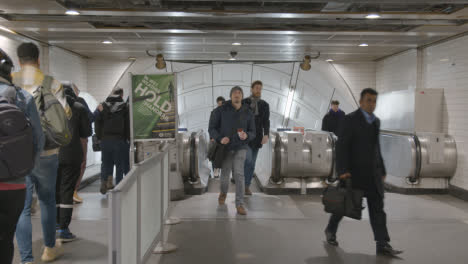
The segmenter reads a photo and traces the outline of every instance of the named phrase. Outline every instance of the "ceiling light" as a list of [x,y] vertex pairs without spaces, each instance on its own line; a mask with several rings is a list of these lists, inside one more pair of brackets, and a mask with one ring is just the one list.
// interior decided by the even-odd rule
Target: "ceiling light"
[[231,61],[235,61],[237,59],[233,58],[228,59]]
[[333,62],[335,60],[331,59],[328,59],[325,61],[329,62]]
[[362,47],[366,47],[370,46],[366,43],[363,43],[358,46]]
[[128,60],[136,60],[136,57],[128,57]]
[[242,44],[243,43],[235,42],[231,44],[234,46],[241,46]]
[[80,13],[78,11],[74,10],[67,10],[65,13],[65,14],[70,15],[77,16],[75,15],[80,15]]
[[442,62],[447,62],[450,60],[448,58],[444,58],[444,59],[439,60]]
[[14,34],[15,34],[17,33],[3,26],[0,26],[0,30],[1,30]]
[[365,17],[368,19],[377,19],[382,17],[378,14],[374,13],[373,14],[369,14]]
[[101,42],[103,43],[101,44],[112,44],[113,42],[109,40],[105,40]]

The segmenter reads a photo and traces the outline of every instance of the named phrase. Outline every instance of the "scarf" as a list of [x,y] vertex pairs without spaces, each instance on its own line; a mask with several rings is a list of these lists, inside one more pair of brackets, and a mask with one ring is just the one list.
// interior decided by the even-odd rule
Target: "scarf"
[[255,116],[258,116],[259,115],[258,104],[258,102],[262,99],[259,97],[254,97],[252,94],[250,97],[251,102],[250,107],[252,110]]

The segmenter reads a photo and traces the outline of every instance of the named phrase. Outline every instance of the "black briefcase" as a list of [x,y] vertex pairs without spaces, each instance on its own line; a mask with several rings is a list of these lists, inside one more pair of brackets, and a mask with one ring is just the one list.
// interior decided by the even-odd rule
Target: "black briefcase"
[[92,136],[92,147],[94,152],[100,152],[101,150],[101,144],[100,146],[101,141],[98,138],[96,134],[95,134],[93,135]]
[[351,218],[359,220],[362,218],[362,204],[364,192],[360,190],[352,188],[351,179],[346,179],[344,186],[341,183],[337,186],[328,186],[324,191],[322,198],[322,203],[324,204],[324,208],[325,212],[337,215],[345,216]]
[[208,158],[212,163],[214,168],[222,168],[222,164],[224,159],[226,155],[227,150],[227,146],[217,142],[215,142],[210,148],[208,152]]

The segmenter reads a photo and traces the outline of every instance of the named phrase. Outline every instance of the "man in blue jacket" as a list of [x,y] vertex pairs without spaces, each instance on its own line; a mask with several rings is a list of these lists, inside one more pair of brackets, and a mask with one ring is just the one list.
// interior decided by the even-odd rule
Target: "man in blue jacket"
[[243,201],[245,189],[244,167],[248,145],[249,142],[254,139],[256,135],[254,117],[252,113],[246,105],[242,106],[243,92],[240,87],[236,86],[231,89],[230,96],[231,100],[214,110],[211,116],[209,124],[209,131],[210,137],[227,147],[227,151],[222,163],[221,184],[221,189],[218,201],[220,205],[224,206],[229,186],[229,176],[232,170],[236,183],[236,205],[237,213],[241,215],[246,215],[246,211],[243,205]]

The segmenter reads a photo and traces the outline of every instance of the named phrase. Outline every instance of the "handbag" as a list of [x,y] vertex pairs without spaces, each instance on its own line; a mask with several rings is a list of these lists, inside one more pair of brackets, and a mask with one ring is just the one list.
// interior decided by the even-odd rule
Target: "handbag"
[[363,190],[353,189],[351,179],[347,178],[344,185],[340,184],[337,186],[328,186],[324,191],[322,198],[322,203],[323,203],[325,212],[348,217],[354,219],[360,220],[362,217],[362,211],[364,208],[362,204],[364,194]]
[[[226,155],[228,151],[227,145],[221,144],[219,141],[218,143],[215,139],[215,144],[214,144],[209,148],[208,153],[208,159],[211,161],[214,168],[222,168],[222,164]],[[243,114],[245,112],[241,112],[238,119],[237,118],[236,124],[233,128],[233,129],[232,133],[228,136],[230,138],[235,134],[237,130],[237,126],[239,125],[241,118],[242,120]]]
[[94,152],[99,152],[101,151],[101,147],[100,143],[101,143],[96,134],[92,135],[92,147]]

